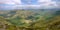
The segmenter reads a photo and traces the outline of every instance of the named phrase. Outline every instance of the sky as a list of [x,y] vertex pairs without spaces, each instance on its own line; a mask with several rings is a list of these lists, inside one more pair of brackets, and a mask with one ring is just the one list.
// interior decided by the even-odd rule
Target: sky
[[0,10],[5,9],[3,10],[8,9],[25,9],[30,8],[35,9],[48,8],[60,8],[60,0],[0,0]]

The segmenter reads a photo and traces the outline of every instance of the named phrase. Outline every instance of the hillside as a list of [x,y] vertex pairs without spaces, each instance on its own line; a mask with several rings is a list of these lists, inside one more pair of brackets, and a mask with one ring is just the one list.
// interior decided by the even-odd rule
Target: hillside
[[[9,29],[10,30],[11,29],[12,30],[16,29],[17,30],[21,28],[24,29],[24,28],[29,28],[28,30],[32,28],[32,30],[35,29],[37,30],[37,29],[39,29],[39,30],[46,30],[48,28],[50,30],[50,27],[55,27],[53,26],[55,23],[58,22],[57,24],[59,24],[60,21],[60,10],[54,10],[52,11],[52,10],[44,10],[44,9],[41,9],[41,10],[9,10],[9,11],[0,11],[0,23],[2,23],[1,25],[2,25],[7,27],[4,28],[9,27],[7,29]],[[56,30],[53,28],[53,30]],[[36,29],[36,28],[38,28]],[[57,28],[57,29],[59,29]],[[17,28],[17,29],[16,28]],[[52,28],[51,28],[52,29]]]

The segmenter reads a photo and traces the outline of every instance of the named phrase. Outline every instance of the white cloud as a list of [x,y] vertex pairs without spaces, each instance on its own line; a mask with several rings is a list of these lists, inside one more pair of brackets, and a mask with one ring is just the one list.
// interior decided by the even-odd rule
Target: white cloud
[[56,4],[56,2],[55,1],[47,0],[40,0],[36,1],[38,2],[38,5],[22,5],[22,4],[21,0],[1,0],[0,3],[1,5],[1,3],[4,4],[10,4],[15,6],[5,6],[6,7],[2,6],[1,7],[7,8],[11,8],[12,7],[12,9],[20,9],[31,8],[37,9],[40,8],[38,9],[43,8],[54,8],[52,7],[56,8],[54,7],[59,7],[60,5]]
[[38,3],[43,6],[57,6],[56,2],[54,2],[51,0],[38,0]]
[[38,0],[38,5],[25,5],[21,7],[28,8],[54,8],[58,6],[59,5],[55,4],[57,3],[50,0]]
[[7,4],[21,4],[21,1],[19,0],[1,0],[0,3]]

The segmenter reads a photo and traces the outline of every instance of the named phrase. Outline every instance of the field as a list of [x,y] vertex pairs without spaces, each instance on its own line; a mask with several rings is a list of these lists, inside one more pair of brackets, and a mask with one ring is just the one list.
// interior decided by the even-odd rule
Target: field
[[37,10],[0,10],[0,30],[60,30],[60,10],[59,9],[57,10],[53,9],[55,10],[52,10],[48,9],[50,10],[46,9],[39,9]]

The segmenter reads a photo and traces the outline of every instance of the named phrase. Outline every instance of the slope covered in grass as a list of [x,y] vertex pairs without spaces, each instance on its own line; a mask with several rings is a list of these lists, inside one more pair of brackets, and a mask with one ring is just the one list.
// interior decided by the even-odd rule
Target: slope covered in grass
[[[46,30],[46,29],[49,29],[49,30],[56,30],[57,29],[60,30],[58,29],[59,27],[58,26],[60,24],[60,10],[47,10],[48,9],[44,10],[42,9],[42,10],[11,10],[11,11],[1,11],[0,14],[1,17],[0,17],[0,23],[4,23],[2,25],[7,26],[5,28],[7,28],[7,30],[15,30],[15,29],[18,30],[22,28],[22,29],[30,30],[31,29],[31,30],[34,30],[34,29],[36,30],[39,29],[39,30]],[[54,25],[57,24],[57,25]],[[56,26],[56,27],[55,26]],[[27,29],[26,28],[27,28]],[[55,28],[55,29],[54,29]]]

